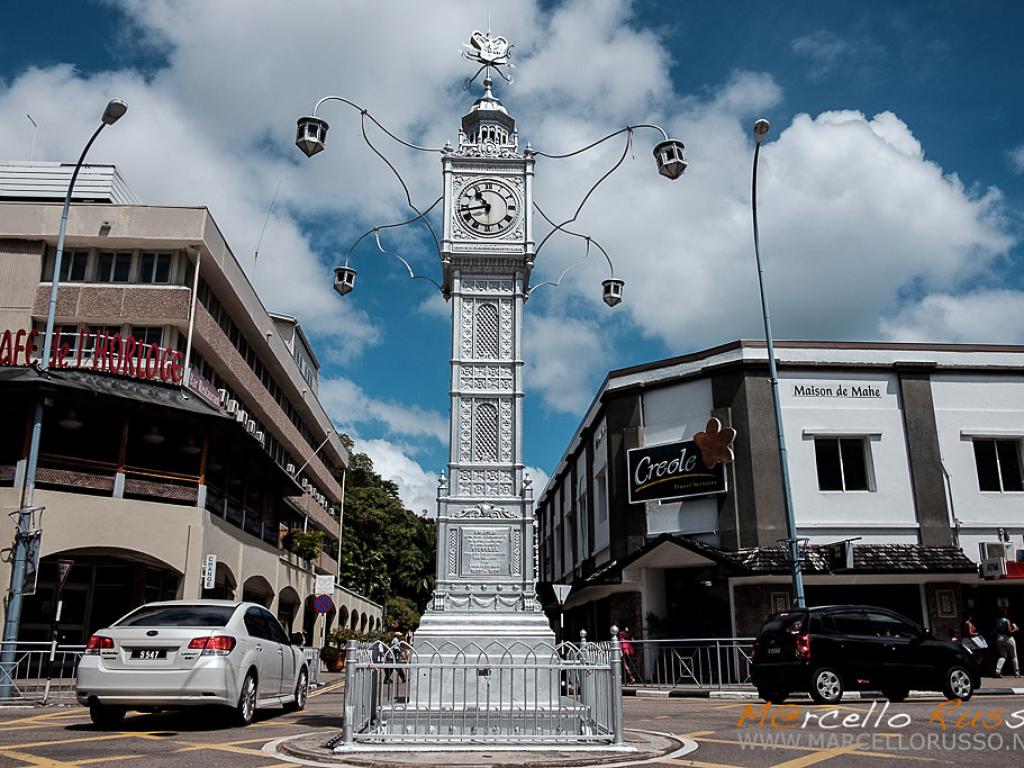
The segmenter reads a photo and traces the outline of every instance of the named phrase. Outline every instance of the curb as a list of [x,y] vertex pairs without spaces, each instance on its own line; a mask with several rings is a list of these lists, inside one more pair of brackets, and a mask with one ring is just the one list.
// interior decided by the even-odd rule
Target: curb
[[[641,698],[693,698],[759,700],[757,692],[752,689],[737,689],[733,690],[723,689],[659,689],[623,688],[623,696],[631,696]],[[974,691],[973,697],[998,696],[1024,696],[1024,687],[990,687]],[[848,700],[885,698],[879,691],[853,691],[844,693],[843,699]],[[940,692],[924,691],[911,691],[906,700],[929,699],[943,696]],[[795,693],[788,698],[796,700],[811,700],[808,693]]]

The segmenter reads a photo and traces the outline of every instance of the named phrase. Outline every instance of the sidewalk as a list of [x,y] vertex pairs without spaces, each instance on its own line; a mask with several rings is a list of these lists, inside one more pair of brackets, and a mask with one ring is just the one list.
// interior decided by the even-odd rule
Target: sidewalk
[[[639,686],[623,686],[623,696],[685,698],[707,698],[758,699],[757,690],[752,686],[731,686],[720,688],[703,688],[692,685],[684,685],[671,688],[665,687],[647,687]],[[1024,696],[1024,678],[1005,677],[1001,678],[983,677],[980,688],[974,692],[974,696]],[[880,698],[882,693],[874,691],[849,691],[844,694],[844,700],[852,700],[862,698]],[[936,691],[915,691],[910,692],[907,699],[933,698],[942,694]],[[796,700],[810,699],[809,694],[796,692],[790,698]]]

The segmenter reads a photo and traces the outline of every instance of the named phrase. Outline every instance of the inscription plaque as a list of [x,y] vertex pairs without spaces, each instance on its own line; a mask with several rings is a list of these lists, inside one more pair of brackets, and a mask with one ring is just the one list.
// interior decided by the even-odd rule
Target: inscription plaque
[[510,545],[510,526],[463,526],[461,530],[461,551],[460,577],[508,577],[511,572]]

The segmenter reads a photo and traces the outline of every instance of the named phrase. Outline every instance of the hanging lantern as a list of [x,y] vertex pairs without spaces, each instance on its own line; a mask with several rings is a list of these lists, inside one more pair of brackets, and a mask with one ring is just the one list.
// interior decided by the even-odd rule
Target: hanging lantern
[[327,122],[319,118],[306,116],[298,119],[297,126],[296,145],[307,157],[311,157],[325,148],[326,133],[329,127]]
[[603,290],[603,300],[609,307],[613,307],[621,303],[624,284],[623,280],[616,278],[608,278],[602,282]]
[[666,139],[655,146],[653,151],[660,174],[672,180],[679,178],[687,168],[683,143],[674,139]]
[[334,288],[340,295],[344,296],[353,290],[355,284],[356,274],[356,270],[346,266],[342,267],[336,267],[334,271],[335,275],[334,284]]
[[149,431],[142,436],[143,441],[151,445],[158,445],[163,443],[165,439],[163,435],[159,431],[158,427],[154,425]]
[[83,425],[83,423],[77,416],[74,410],[68,410],[64,417],[58,421],[58,425],[65,430],[72,431],[80,429]]

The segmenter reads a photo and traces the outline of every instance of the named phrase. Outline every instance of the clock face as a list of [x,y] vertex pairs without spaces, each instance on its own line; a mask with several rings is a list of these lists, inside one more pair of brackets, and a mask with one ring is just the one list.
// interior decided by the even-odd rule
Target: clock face
[[508,232],[519,218],[519,200],[512,188],[503,182],[492,179],[480,179],[468,183],[461,192],[457,202],[456,213],[463,225],[472,231],[485,236],[496,236]]

